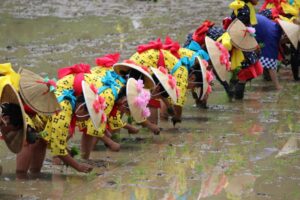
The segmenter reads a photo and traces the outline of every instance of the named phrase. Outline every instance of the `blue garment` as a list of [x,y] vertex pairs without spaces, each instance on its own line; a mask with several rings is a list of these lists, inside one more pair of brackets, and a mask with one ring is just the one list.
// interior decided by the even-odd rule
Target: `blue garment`
[[256,32],[256,38],[259,43],[263,43],[264,45],[262,48],[261,56],[265,58],[277,59],[278,58],[279,50],[279,44],[282,33],[280,26],[263,15],[258,14],[256,15],[258,24],[255,26]]

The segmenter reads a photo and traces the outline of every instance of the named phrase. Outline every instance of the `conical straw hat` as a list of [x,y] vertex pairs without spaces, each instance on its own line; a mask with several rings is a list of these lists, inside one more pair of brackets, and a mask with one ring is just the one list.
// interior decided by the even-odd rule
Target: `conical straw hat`
[[[142,116],[142,109],[139,107],[135,105],[135,101],[139,94],[137,87],[137,80],[136,80],[133,78],[129,78],[127,82],[126,89],[127,96],[127,100],[131,115],[137,123],[141,123],[141,122],[145,121],[146,118]],[[148,89],[143,89],[146,90]]]
[[38,113],[40,113],[46,115],[50,115],[56,112],[60,111],[60,106],[58,102],[54,93],[49,91],[48,85],[41,83],[45,81],[42,77],[28,70],[21,68],[19,72],[21,76],[20,81],[20,93],[24,102],[33,110]]
[[93,107],[93,105],[94,101],[98,98],[98,94],[95,94],[93,90],[91,88],[89,84],[88,84],[84,81],[82,81],[82,88],[85,101],[89,114],[93,124],[94,125],[96,129],[100,129],[99,128],[101,124],[101,119],[102,115],[104,112],[104,110],[101,110],[97,113]]
[[203,100],[204,97],[208,88],[209,83],[208,82],[206,78],[206,75],[207,69],[202,59],[201,59],[197,57],[198,61],[200,64],[201,69],[202,73],[202,77],[203,83],[201,95],[200,100]]
[[226,66],[223,64],[221,62],[220,58],[222,54],[221,50],[217,46],[215,41],[208,37],[205,38],[205,39],[207,50],[209,54],[214,69],[221,81],[226,82],[224,81],[229,82],[230,76],[230,72],[226,70]]
[[150,72],[145,71],[142,67],[132,63],[128,63],[122,62],[124,63],[117,63],[113,66],[114,70],[117,74],[122,75],[121,72],[122,71],[126,71],[124,72],[131,70],[129,69],[134,69],[138,71],[143,74],[144,80],[145,88],[150,89],[151,89],[155,86],[155,82],[154,81],[149,73]]
[[171,76],[173,75],[167,74],[169,73],[165,74],[163,72],[156,68],[151,67],[151,69],[163,87],[171,98],[173,102],[177,102],[176,86],[176,84],[174,88],[173,89],[169,83],[169,75]]
[[293,46],[297,49],[298,47],[298,41],[300,41],[300,26],[296,24],[281,20],[278,20],[279,24],[289,39]]
[[230,25],[227,30],[227,31],[229,34],[230,35],[232,44],[237,48],[243,51],[253,51],[257,49],[258,45],[258,44],[254,36],[253,36],[247,31],[248,29],[240,20],[236,19],[230,24]]
[[12,85],[8,84],[6,85],[5,85],[2,91],[0,103],[1,101],[1,104],[6,103],[11,103],[19,105],[21,110],[23,122],[23,127],[20,129],[16,131],[12,131],[8,133],[3,135],[4,140],[8,148],[14,153],[19,153],[21,150],[24,142],[26,138],[26,131],[27,127],[25,119],[25,112],[20,97],[17,92],[13,87]]

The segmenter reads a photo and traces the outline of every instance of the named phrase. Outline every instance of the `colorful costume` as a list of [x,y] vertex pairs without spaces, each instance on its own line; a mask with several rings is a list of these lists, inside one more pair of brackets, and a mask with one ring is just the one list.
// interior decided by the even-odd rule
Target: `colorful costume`
[[[140,65],[142,65],[148,68],[152,67],[157,68],[160,66],[166,67],[167,68],[169,72],[171,72],[178,61],[178,58],[173,55],[170,51],[166,50],[163,49],[163,45],[160,40],[158,40],[154,42],[150,42],[149,44],[139,46],[138,48],[138,52],[137,52],[130,57],[130,60]],[[179,96],[177,101],[176,104],[177,105],[182,107],[184,104],[186,100],[186,94],[188,82],[188,72],[187,68],[183,66],[179,66],[177,70],[172,74],[175,78],[176,80],[176,84],[179,89]]]
[[[97,66],[96,66],[91,69],[91,73],[94,74],[99,75],[97,76],[103,77],[105,76],[107,71],[109,71],[113,72],[113,65],[119,61],[120,55],[117,53],[113,54],[109,54],[105,55],[102,57],[96,58],[95,63],[96,61]],[[123,128],[127,124],[122,120],[122,116],[121,113],[118,109],[116,105],[115,105],[112,110],[112,111],[108,117],[108,121],[107,119],[108,124],[108,128],[111,130],[115,130]],[[117,79],[116,78],[116,82],[121,86],[123,86],[125,80]]]
[[279,44],[282,32],[282,31],[279,25],[267,18],[261,15],[257,14],[257,17],[258,23],[255,27],[256,31],[256,38],[258,42],[263,43],[263,47],[261,49],[261,56],[260,61],[264,68],[271,69],[277,69],[279,49]]
[[[73,115],[74,110],[76,102],[75,94],[80,95],[80,92],[74,90],[77,88],[74,84],[77,75],[71,74],[61,79],[57,82],[57,89],[55,93],[61,106],[62,110],[57,114],[51,116],[48,121],[45,129],[43,133],[43,136],[46,141],[50,142],[51,151],[53,155],[67,155],[67,140],[69,133],[73,133],[74,131],[76,119]],[[113,79],[111,79],[109,71],[105,77],[100,78],[99,76],[93,74],[83,73],[82,76],[83,80],[89,84],[93,84],[97,88],[101,89],[100,96],[105,98],[106,107],[104,113],[108,116],[112,109],[114,105],[115,98],[118,93],[119,87],[115,85]],[[106,121],[103,122],[98,130],[95,130],[94,126],[90,118],[85,124],[86,134],[98,137],[102,137],[106,128]]]

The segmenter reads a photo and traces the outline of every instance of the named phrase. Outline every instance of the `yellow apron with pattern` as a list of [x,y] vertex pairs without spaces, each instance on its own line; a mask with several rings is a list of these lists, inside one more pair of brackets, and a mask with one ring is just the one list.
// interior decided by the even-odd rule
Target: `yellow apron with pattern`
[[[67,140],[69,133],[69,128],[71,121],[73,113],[72,105],[69,100],[64,100],[60,103],[61,107],[61,111],[57,114],[52,115],[48,120],[46,127],[43,133],[43,138],[50,143],[51,151],[53,155],[59,155],[64,156],[68,154],[67,149]],[[73,90],[74,75],[68,75],[61,79],[57,83],[57,88],[55,94],[58,98],[62,95],[64,90]],[[92,136],[101,137],[103,136],[106,127],[106,123],[102,123],[99,129],[95,129],[91,120],[91,118],[84,123],[87,129],[87,134]],[[107,107],[103,112],[108,116],[111,111],[114,104],[114,97],[113,93],[111,89],[107,89],[102,93],[100,95],[105,98]],[[84,74],[84,80],[89,84],[94,84],[96,88],[100,88],[103,85],[99,76],[92,74]]]
[[[115,116],[109,116],[108,119],[108,123],[109,127],[113,130],[115,130],[123,128],[126,124],[122,119],[122,117],[120,111],[117,111],[117,115]],[[91,73],[97,75],[101,77],[104,77],[107,71],[113,71],[113,69],[111,66],[110,68],[106,67],[102,67],[96,66],[91,69]],[[117,78],[117,82],[120,86],[124,86],[123,85]]]

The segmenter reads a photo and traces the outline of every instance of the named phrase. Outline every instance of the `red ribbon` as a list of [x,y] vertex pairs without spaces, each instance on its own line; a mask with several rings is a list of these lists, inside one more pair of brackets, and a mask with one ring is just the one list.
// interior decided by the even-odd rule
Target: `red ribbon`
[[59,69],[58,72],[58,78],[60,79],[68,75],[73,74],[75,75],[73,86],[73,88],[75,92],[75,96],[80,96],[78,95],[82,94],[82,88],[81,83],[84,79],[84,73],[91,73],[90,69],[90,65],[82,63],[78,64],[76,64],[72,66]]
[[72,74],[87,73],[91,73],[90,69],[90,65],[82,63],[78,64],[76,64],[72,66],[59,69],[58,72],[58,78],[60,79],[68,75]]
[[197,42],[201,45],[204,44],[206,34],[209,29],[213,26],[214,26],[214,23],[208,20],[205,20],[196,30],[193,34],[193,37],[192,35],[193,40]]
[[159,37],[156,41],[151,41],[147,44],[140,45],[137,47],[137,51],[138,53],[142,53],[146,51],[151,49],[155,49],[160,51],[159,56],[159,60],[158,58],[157,65],[158,67],[161,66],[165,67],[164,56],[163,51],[162,53],[163,45]]
[[265,1],[260,10],[261,11],[265,10],[268,4],[274,4],[275,9],[274,7],[272,10],[272,16],[275,17],[279,15],[279,14],[283,14],[283,10],[281,6],[281,2],[286,3],[286,1],[284,0],[265,0]]
[[37,83],[44,84],[48,87],[48,90],[47,91],[42,94],[44,94],[48,93],[50,90],[50,86],[52,86],[56,88],[57,86],[55,81],[53,80],[48,80],[47,82],[38,80],[37,82],[36,80]]
[[169,50],[176,58],[180,59],[180,56],[178,52],[180,48],[180,44],[176,41],[174,41],[168,36],[166,36],[165,43],[163,45],[163,49],[165,50]]
[[110,68],[111,67],[116,63],[117,63],[120,57],[120,54],[118,53],[114,53],[116,54],[108,54],[102,57],[96,58],[96,60],[95,61],[97,66],[102,67]]

